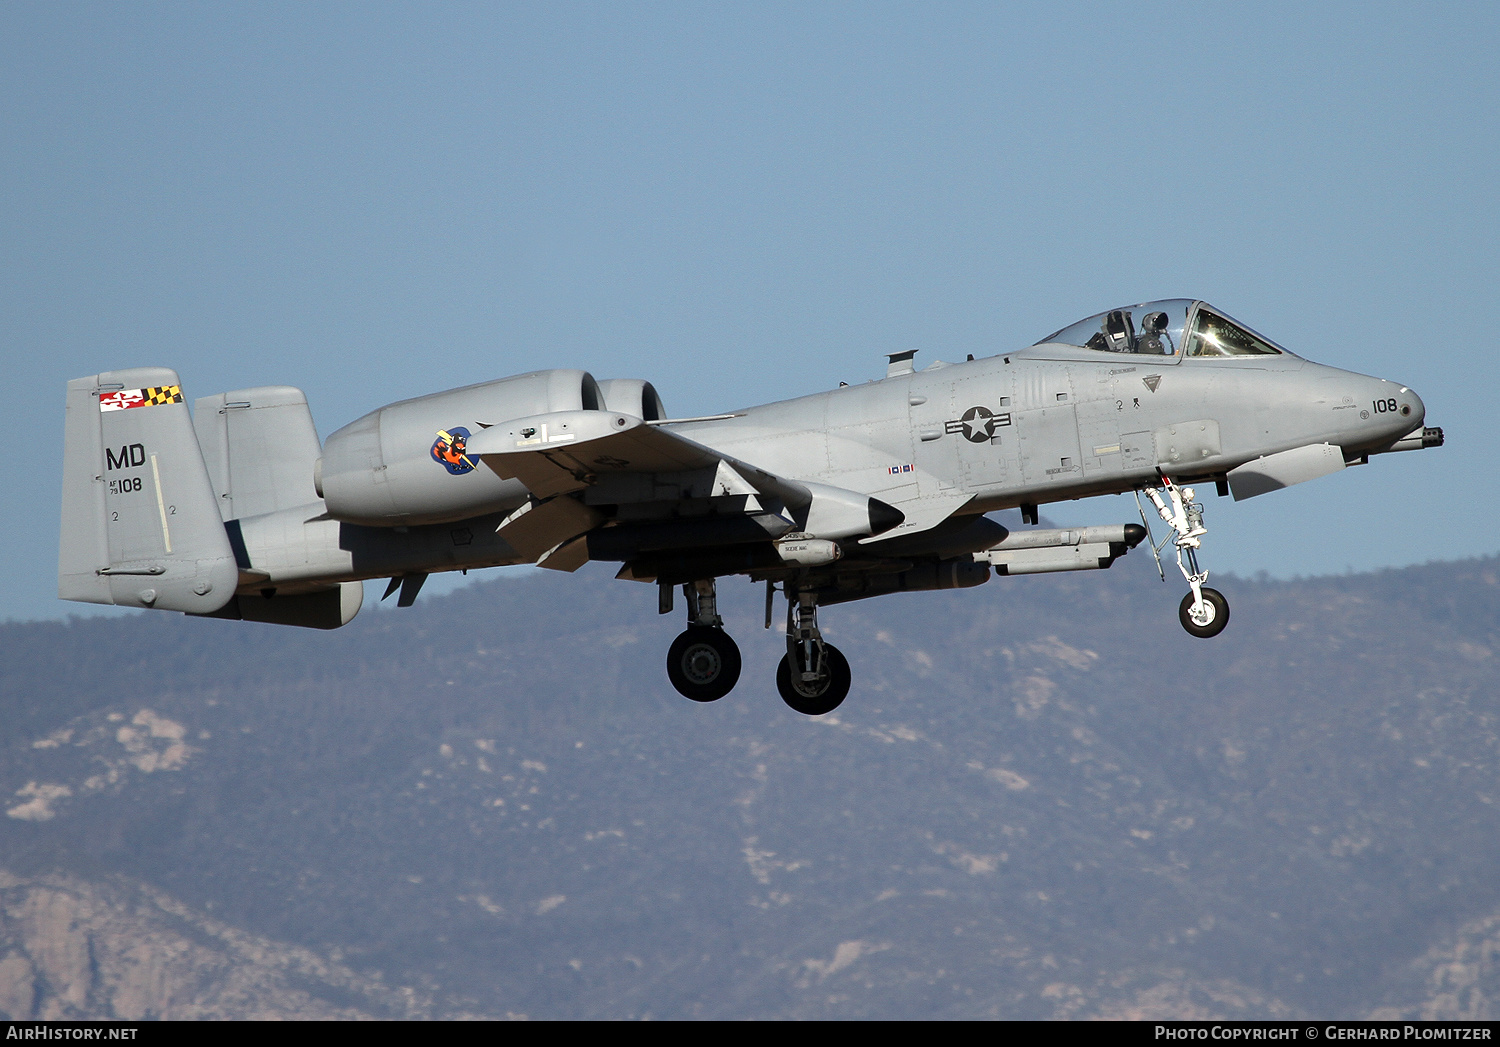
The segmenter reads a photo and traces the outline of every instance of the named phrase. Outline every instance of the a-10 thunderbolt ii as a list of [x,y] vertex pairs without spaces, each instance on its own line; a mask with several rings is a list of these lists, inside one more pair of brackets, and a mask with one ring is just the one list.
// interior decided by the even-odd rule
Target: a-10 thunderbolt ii
[[174,371],[151,368],[109,372],[68,383],[59,584],[61,598],[327,629],[347,623],[360,608],[363,579],[385,578],[409,607],[429,573],[523,563],[571,572],[590,560],[622,563],[618,578],[657,583],[659,611],[669,613],[680,586],[689,624],[668,651],[668,678],[685,697],[708,702],[728,694],[740,674],[741,658],[716,609],[716,578],[742,574],[765,584],[768,628],[777,587],[787,598],[786,653],[776,673],[779,693],[798,712],[824,714],[843,701],[852,680],[846,658],[819,633],[818,607],[895,592],[975,587],[998,575],[1105,568],[1148,535],[1144,505],[1139,524],[1010,531],[983,514],[1016,506],[1031,525],[1041,504],[1130,491],[1147,497],[1171,541],[1188,587],[1179,616],[1189,633],[1207,638],[1224,629],[1230,608],[1196,560],[1206,528],[1193,483],[1244,499],[1368,461],[1369,455],[1441,445],[1441,430],[1424,427],[1425,405],[1409,387],[1304,360],[1202,301],[1166,300],[1110,310],[1077,322],[1020,351],[915,369],[912,351],[892,354],[883,379],[704,418],[669,418],[653,386],[639,379],[598,381],[582,370],[540,371],[401,401],[367,414],[319,442],[303,393],[287,386],[239,390],[198,399],[191,417]]

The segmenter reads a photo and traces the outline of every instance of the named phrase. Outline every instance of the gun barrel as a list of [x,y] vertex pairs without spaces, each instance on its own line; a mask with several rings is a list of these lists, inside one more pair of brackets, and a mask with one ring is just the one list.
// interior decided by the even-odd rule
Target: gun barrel
[[1389,452],[1412,450],[1443,446],[1444,442],[1443,430],[1439,427],[1426,427],[1414,431],[1392,445],[1388,450]]

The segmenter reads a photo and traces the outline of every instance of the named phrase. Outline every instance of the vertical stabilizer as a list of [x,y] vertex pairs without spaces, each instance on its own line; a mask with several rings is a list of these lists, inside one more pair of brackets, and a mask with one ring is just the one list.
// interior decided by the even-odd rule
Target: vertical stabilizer
[[66,413],[58,596],[64,599],[201,613],[218,610],[234,596],[238,571],[175,371],[146,368],[110,372],[68,382]]
[[336,553],[328,570],[333,574],[345,567],[344,558],[329,548],[324,524],[309,530],[308,521],[323,517],[325,509],[314,483],[315,468],[322,450],[304,393],[296,388],[280,386],[237,390],[196,399],[192,418],[217,504],[246,580],[259,575],[266,583],[247,582],[244,591],[215,613],[213,617],[323,629],[339,628],[354,618],[363,600],[363,583],[347,580],[309,591],[279,587],[267,577],[307,570],[310,555]]
[[103,482],[104,456],[98,405],[98,376],[71,380],[67,386],[62,469],[62,504],[59,555],[58,596],[65,600],[103,604],[113,604],[108,577],[98,570],[109,565],[108,545],[105,527],[105,486]]
[[297,388],[277,386],[246,389],[199,398],[194,402],[194,425],[223,520],[229,521],[307,505],[319,501],[313,480],[315,464],[322,452],[304,393]]

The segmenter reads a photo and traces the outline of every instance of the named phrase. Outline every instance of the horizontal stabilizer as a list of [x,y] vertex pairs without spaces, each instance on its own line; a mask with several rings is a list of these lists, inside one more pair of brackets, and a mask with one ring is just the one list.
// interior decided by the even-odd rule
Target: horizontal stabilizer
[[346,624],[354,618],[361,606],[363,597],[363,582],[341,582],[333,588],[309,593],[264,595],[257,593],[239,594],[222,608],[204,616],[209,617],[331,630]]

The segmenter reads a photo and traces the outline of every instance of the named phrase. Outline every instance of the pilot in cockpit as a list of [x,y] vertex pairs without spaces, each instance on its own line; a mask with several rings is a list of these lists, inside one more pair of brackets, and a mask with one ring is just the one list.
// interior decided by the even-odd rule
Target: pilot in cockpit
[[1167,313],[1160,311],[1154,311],[1144,316],[1142,325],[1143,329],[1137,341],[1136,353],[1154,355],[1174,355],[1176,350],[1171,341],[1171,336],[1167,329],[1169,323]]

